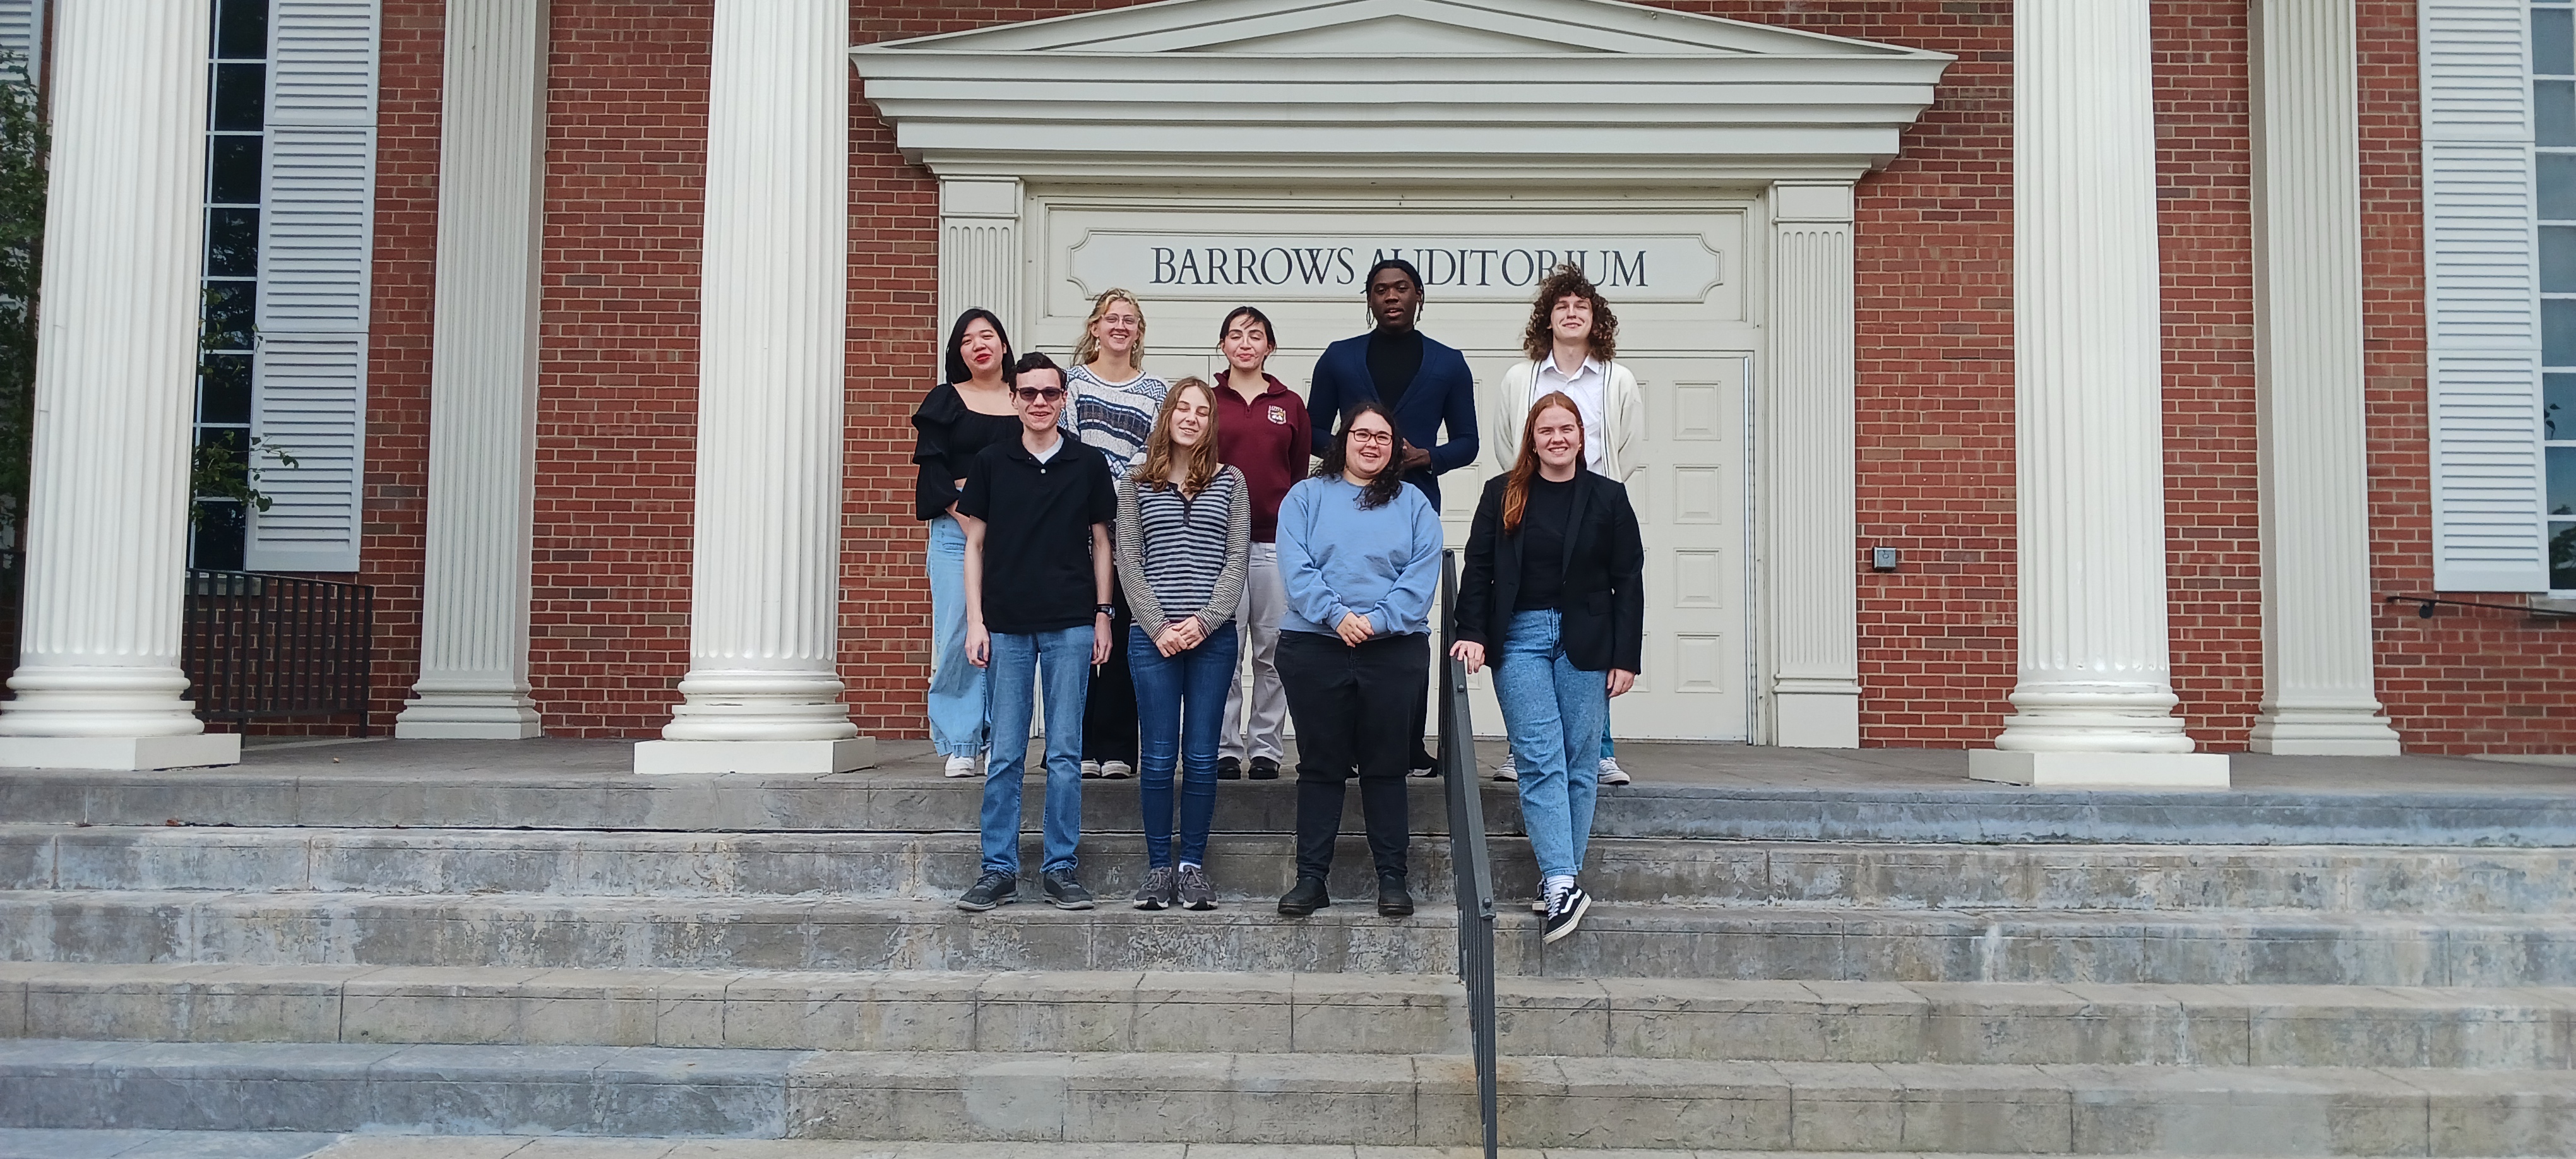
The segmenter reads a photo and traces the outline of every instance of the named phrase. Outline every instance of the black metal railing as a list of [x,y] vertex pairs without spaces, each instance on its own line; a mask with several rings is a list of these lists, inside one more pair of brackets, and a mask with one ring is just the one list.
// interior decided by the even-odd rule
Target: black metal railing
[[2430,619],[2435,615],[2437,607],[2458,607],[2518,613],[2536,619],[2565,619],[2576,618],[2576,612],[2559,608],[2466,601],[2419,595],[2389,595],[2383,601],[2390,605],[2411,604],[2416,606],[2418,618]]
[[265,718],[356,714],[359,736],[368,735],[372,606],[372,587],[268,574],[188,569],[182,623],[182,667],[190,681],[189,695],[200,719],[246,721]]
[[1459,974],[1468,997],[1472,1045],[1485,1156],[1494,1159],[1498,1150],[1495,960],[1496,908],[1489,862],[1465,665],[1447,653],[1455,641],[1456,552],[1444,551],[1440,596],[1443,626],[1441,636],[1440,756],[1448,809],[1450,849],[1458,911]]

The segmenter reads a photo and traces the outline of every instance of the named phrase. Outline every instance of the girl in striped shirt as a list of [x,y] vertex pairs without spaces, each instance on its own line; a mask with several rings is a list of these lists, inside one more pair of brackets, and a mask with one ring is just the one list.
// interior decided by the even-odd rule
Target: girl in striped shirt
[[[1242,594],[1249,552],[1250,493],[1241,470],[1219,462],[1213,390],[1203,379],[1184,378],[1171,388],[1155,419],[1142,463],[1117,485],[1116,568],[1135,619],[1124,640],[1140,724],[1141,802],[1150,867],[1134,901],[1138,909],[1215,909],[1215,893],[1203,868],[1215,794],[1216,769],[1227,695],[1235,681],[1239,642],[1233,619]],[[1181,775],[1178,858],[1175,866],[1173,778],[1177,764]]]

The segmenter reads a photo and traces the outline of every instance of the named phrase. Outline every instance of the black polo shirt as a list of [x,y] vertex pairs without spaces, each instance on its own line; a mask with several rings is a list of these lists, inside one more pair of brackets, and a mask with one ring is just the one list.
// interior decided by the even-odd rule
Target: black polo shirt
[[957,511],[985,523],[982,550],[982,610],[987,631],[1018,636],[1092,625],[1100,601],[1092,564],[1092,526],[1115,524],[1116,501],[1108,462],[1097,449],[1062,433],[1057,449],[1043,465],[1016,438],[986,447],[972,460]]

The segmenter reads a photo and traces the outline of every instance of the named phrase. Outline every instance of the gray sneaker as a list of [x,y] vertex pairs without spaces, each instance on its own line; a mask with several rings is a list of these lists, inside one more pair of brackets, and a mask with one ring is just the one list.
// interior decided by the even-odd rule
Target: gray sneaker
[[1202,866],[1188,865],[1179,869],[1177,895],[1179,902],[1184,908],[1195,911],[1213,910],[1217,906],[1215,893]]
[[1174,870],[1169,867],[1157,867],[1149,870],[1141,886],[1134,896],[1133,902],[1135,909],[1152,911],[1170,908],[1174,903],[1176,895],[1176,882]]

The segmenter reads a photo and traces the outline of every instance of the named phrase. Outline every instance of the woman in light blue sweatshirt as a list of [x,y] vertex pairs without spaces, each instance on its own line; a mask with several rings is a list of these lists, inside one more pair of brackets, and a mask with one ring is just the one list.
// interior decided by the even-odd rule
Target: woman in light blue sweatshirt
[[1402,481],[1394,427],[1385,409],[1372,401],[1353,405],[1313,476],[1290,489],[1279,508],[1277,555],[1288,608],[1281,619],[1277,663],[1298,740],[1297,882],[1279,904],[1281,914],[1303,917],[1330,904],[1326,884],[1344,804],[1344,781],[1359,777],[1366,828],[1378,878],[1378,911],[1389,917],[1414,912],[1407,886],[1408,815],[1405,782],[1409,757],[1419,743],[1429,657],[1428,614],[1437,581],[1443,536],[1436,511],[1420,491]]

